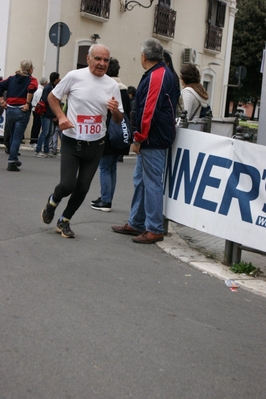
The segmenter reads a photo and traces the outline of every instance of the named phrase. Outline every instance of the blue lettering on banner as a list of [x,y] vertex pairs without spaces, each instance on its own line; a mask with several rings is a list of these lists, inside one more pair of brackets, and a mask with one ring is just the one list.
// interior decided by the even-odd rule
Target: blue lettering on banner
[[257,220],[256,221],[256,225],[266,228],[266,218],[262,216],[258,216]]
[[[206,160],[205,166],[203,168],[203,162],[206,157],[205,153],[199,152],[192,171],[190,159],[190,150],[178,148],[174,162],[172,156],[172,151],[168,150],[167,166],[166,164],[164,187],[164,195],[166,190],[166,183],[168,178],[168,197],[177,200],[180,193],[180,189],[182,181],[184,185],[184,199],[186,204],[191,204],[193,194],[195,193],[193,205],[200,208],[213,212],[217,212],[222,215],[227,216],[233,199],[237,199],[242,220],[249,223],[253,223],[250,203],[258,198],[259,194],[261,180],[266,178],[266,170],[263,171],[262,178],[259,171],[253,166],[235,162],[230,159],[213,155],[209,155]],[[232,169],[228,178],[220,205],[216,202],[203,198],[207,187],[218,189],[221,184],[221,179],[210,175],[214,166],[227,169]],[[239,190],[240,177],[244,175],[250,177],[251,187],[249,191]],[[266,218],[259,216],[255,223],[266,228]],[[266,203],[261,211],[266,212]],[[195,188],[198,181],[198,190],[195,192]]]
[[194,205],[200,208],[206,209],[215,212],[218,204],[209,200],[203,199],[204,192],[206,187],[209,186],[215,188],[219,188],[221,180],[210,176],[211,170],[214,165],[225,168],[229,169],[232,163],[232,161],[228,159],[211,155],[209,156],[204,169],[197,193],[195,198]]
[[[238,199],[242,220],[247,222],[252,223],[252,219],[250,207],[250,202],[254,200],[259,197],[260,178],[260,174],[258,170],[254,167],[236,162],[234,162],[233,170],[228,180],[224,195],[219,212],[220,214],[227,215],[229,210],[230,205],[233,198]],[[248,192],[244,192],[236,188],[240,179],[240,174],[245,174],[250,176],[252,183],[252,189]]]

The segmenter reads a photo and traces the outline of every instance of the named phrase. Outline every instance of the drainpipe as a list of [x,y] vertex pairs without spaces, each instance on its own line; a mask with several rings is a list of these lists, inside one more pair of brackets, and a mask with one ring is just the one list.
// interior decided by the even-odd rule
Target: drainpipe
[[226,3],[229,3],[229,14],[228,31],[226,47],[226,50],[224,66],[224,70],[222,95],[222,99],[220,105],[220,117],[223,118],[225,113],[226,101],[228,85],[231,57],[232,45],[234,28],[235,16],[238,10],[237,11],[236,4],[236,0],[232,0],[232,1]]

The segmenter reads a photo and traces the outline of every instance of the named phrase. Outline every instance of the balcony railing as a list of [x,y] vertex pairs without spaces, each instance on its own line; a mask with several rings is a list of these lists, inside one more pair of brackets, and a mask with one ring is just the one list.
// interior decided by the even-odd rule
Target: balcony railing
[[91,15],[92,19],[94,17],[108,20],[110,15],[110,6],[111,0],[82,0],[81,3],[80,9],[81,15],[90,18]]
[[214,50],[215,51],[220,52],[221,50],[222,39],[223,29],[219,27],[214,25],[208,24],[207,27],[205,43],[205,48],[210,50]]
[[175,11],[164,6],[158,4],[155,8],[154,21],[153,32],[154,34],[164,36],[170,38],[174,38],[175,31],[176,15],[176,11]]

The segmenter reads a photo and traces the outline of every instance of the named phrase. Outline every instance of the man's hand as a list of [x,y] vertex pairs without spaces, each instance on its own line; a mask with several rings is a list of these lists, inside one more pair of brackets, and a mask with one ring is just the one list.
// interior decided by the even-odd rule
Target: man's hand
[[58,125],[60,130],[63,131],[61,130],[66,130],[70,128],[74,128],[73,124],[71,122],[66,116],[64,113],[63,115],[58,118]]
[[140,154],[140,151],[141,143],[136,143],[136,142],[134,143],[133,141],[132,148],[131,146],[132,151],[136,153],[136,154]]
[[123,115],[119,110],[118,108],[119,104],[119,103],[113,96],[112,99],[107,102],[107,106],[110,111],[112,115],[113,120],[117,123],[120,123],[123,119]]
[[118,111],[118,106],[119,104],[117,100],[116,101],[114,97],[112,97],[112,99],[107,102],[108,109],[109,109],[111,113]]

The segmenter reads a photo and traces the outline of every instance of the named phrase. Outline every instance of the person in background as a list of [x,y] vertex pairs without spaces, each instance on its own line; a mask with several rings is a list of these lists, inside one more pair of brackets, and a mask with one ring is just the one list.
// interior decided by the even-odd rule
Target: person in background
[[178,75],[175,70],[173,64],[171,56],[166,50],[164,50],[163,57],[166,64],[172,72],[174,76],[176,88],[178,94],[178,98],[179,100],[180,92],[180,81]]
[[36,147],[38,138],[40,132],[41,126],[41,119],[40,115],[36,114],[35,111],[35,107],[38,102],[39,102],[43,92],[44,86],[48,85],[48,79],[44,77],[42,77],[39,84],[37,89],[33,96],[32,103],[32,108],[33,120],[32,124],[31,133],[30,145],[34,148]]
[[[38,80],[32,76],[33,70],[34,68],[31,60],[23,60],[20,64],[20,69],[15,74],[0,82],[0,103],[6,110],[6,122],[7,130],[10,135],[9,146],[9,153],[7,171],[20,171],[19,167],[22,163],[18,159],[19,148],[26,128],[29,121],[31,109],[31,103],[34,93],[38,87]],[[4,99],[3,95],[6,90],[6,99]]]
[[[91,208],[97,210],[109,212],[112,206],[112,202],[116,186],[117,176],[117,163],[123,155],[128,155],[130,147],[130,143],[125,149],[115,149],[110,143],[108,133],[108,127],[111,117],[111,113],[109,110],[107,118],[107,132],[105,140],[105,144],[102,158],[101,158],[99,166],[100,176],[101,196],[96,200],[91,202]],[[127,87],[123,84],[118,76],[120,68],[119,62],[116,58],[111,58],[109,64],[106,74],[112,78],[119,85],[124,111],[129,119],[130,113],[130,99],[127,91]]]
[[128,86],[128,94],[130,98],[130,110],[131,112],[134,107],[134,104],[136,92],[136,88],[133,86]]
[[173,74],[163,61],[163,48],[158,40],[152,38],[143,42],[141,48],[141,64],[146,71],[142,77],[137,89],[135,101],[136,119],[136,128],[132,149],[138,156],[133,178],[134,184],[134,192],[128,222],[122,226],[112,226],[112,230],[117,233],[137,236],[132,239],[135,243],[150,244],[164,239],[163,214],[163,176],[165,165],[167,149],[172,146],[176,134],[175,123],[177,99],[178,95]]
[[177,116],[181,116],[180,115],[182,112],[181,108],[182,108],[180,96],[180,80],[177,73],[176,72],[173,65],[172,58],[168,51],[164,50],[163,57],[166,64],[172,72],[174,76],[176,88],[178,95],[177,112]]
[[[51,108],[58,119],[59,128],[62,130],[60,183],[56,186],[41,214],[42,221],[47,224],[51,223],[56,209],[62,199],[70,195],[67,205],[57,223],[56,230],[65,238],[74,238],[75,234],[70,227],[70,221],[72,217],[82,204],[90,187],[91,182],[97,170],[103,152],[105,141],[107,114],[109,110],[115,123],[121,123],[123,116],[123,109],[119,87],[113,79],[106,75],[110,59],[110,50],[102,44],[95,44],[90,47],[87,59],[88,67],[69,72],[51,92],[48,99]],[[61,99],[67,95],[67,116],[61,108]]]
[[[4,111],[4,107],[0,104],[0,115],[1,117]],[[0,82],[3,81],[3,77],[1,75],[0,78]]]
[[136,126],[134,126],[134,123],[136,119],[135,116],[135,102],[136,88],[133,86],[128,86],[128,92],[130,99],[130,120],[131,126],[133,133],[136,129]]
[[[41,99],[46,103],[47,107],[45,114],[41,116],[41,124],[42,130],[39,136],[37,143],[35,155],[38,158],[44,157],[47,158],[49,157],[49,143],[50,137],[53,133],[54,126],[53,121],[56,118],[50,107],[48,101],[48,95],[55,87],[60,81],[60,76],[58,72],[52,72],[50,75],[50,82],[44,87]],[[41,152],[43,145],[43,155]]]
[[[58,153],[58,138],[59,138],[61,142],[62,138],[62,133],[59,127],[57,118],[56,118],[53,123],[54,123],[54,130],[52,138],[52,151],[54,156],[57,156],[57,153],[60,157],[60,150]],[[64,113],[65,105],[62,101],[61,103],[61,107]]]
[[208,106],[207,99],[208,101],[208,94],[207,92],[200,82],[200,75],[199,71],[195,65],[191,64],[188,64],[181,68],[180,75],[181,82],[183,89],[181,92],[181,96],[184,110],[188,111],[187,112],[187,119],[192,120],[195,118],[200,116],[201,108],[204,107],[204,108]]

